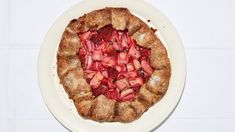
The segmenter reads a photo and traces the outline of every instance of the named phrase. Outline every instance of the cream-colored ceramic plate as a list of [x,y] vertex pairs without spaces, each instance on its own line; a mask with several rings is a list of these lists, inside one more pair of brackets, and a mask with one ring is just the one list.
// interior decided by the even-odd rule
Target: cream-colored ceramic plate
[[[58,18],[47,34],[42,45],[39,56],[38,65],[38,80],[42,95],[47,106],[56,119],[64,126],[71,131],[88,132],[94,131],[111,132],[141,132],[153,130],[166,120],[168,116],[172,113],[180,99],[184,88],[186,73],[186,65],[184,48],[178,34],[173,26],[165,16],[158,10],[141,0],[101,0],[97,1],[93,0],[86,0],[72,7]],[[56,71],[56,53],[61,36],[65,28],[69,21],[95,9],[105,8],[103,7],[126,7],[133,13],[144,20],[144,21],[151,20],[151,26],[158,28],[157,34],[167,48],[172,67],[172,75],[168,91],[162,100],[149,109],[142,117],[135,121],[127,124],[119,123],[100,123],[84,119],[79,116],[72,101],[68,99],[67,95],[62,87],[59,83]]]

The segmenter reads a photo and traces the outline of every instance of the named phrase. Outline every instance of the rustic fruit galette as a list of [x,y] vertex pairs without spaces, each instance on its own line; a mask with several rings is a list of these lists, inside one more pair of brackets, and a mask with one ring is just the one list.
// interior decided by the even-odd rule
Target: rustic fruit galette
[[61,39],[57,55],[57,69],[60,82],[69,96],[69,98],[73,100],[78,112],[82,117],[101,122],[130,122],[137,119],[164,96],[168,88],[171,72],[170,62],[165,48],[153,30],[145,23],[137,17],[131,14],[127,8],[105,8],[104,9],[96,10],[91,12],[71,21],[66,28]]

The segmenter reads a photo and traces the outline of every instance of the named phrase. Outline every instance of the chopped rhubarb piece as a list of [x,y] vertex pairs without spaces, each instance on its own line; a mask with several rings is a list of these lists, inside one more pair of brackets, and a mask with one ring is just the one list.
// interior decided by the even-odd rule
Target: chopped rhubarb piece
[[137,47],[131,46],[129,50],[128,54],[134,58],[138,59],[141,55],[139,51],[135,48]]
[[102,75],[106,78],[108,78],[108,72],[106,71],[102,71]]
[[94,51],[94,43],[88,40],[86,42],[86,47],[87,51],[91,52]]
[[117,80],[115,83],[116,87],[121,90],[125,88],[126,88],[126,86],[124,82]]
[[118,55],[118,60],[117,61],[119,65],[123,64],[127,64],[128,62],[128,57],[126,52],[120,52]]
[[125,33],[124,32],[121,36],[121,45],[122,49],[127,48],[128,48],[127,38],[127,34]]
[[149,73],[147,74],[152,74],[153,70],[149,64],[146,60],[142,60],[141,63],[141,65],[145,72]]
[[90,84],[93,88],[97,88],[100,84],[102,79],[103,79],[104,76],[99,72],[97,72],[90,82]]
[[120,94],[118,90],[116,89],[110,89],[105,92],[107,93],[105,93],[108,98],[117,100],[118,99],[119,99]]
[[135,59],[133,60],[133,64],[136,70],[137,70],[142,67],[141,66],[141,65],[139,61]]
[[121,72],[126,72],[127,70],[127,68],[125,64],[120,65],[121,68]]
[[131,86],[142,85],[143,83],[143,82],[142,78],[138,77],[136,78],[129,78],[129,82]]
[[85,56],[85,68],[88,69],[90,68],[93,61],[91,55],[87,54],[89,55]]
[[84,76],[85,78],[92,79],[93,77],[96,73],[97,72],[93,71],[88,70],[90,71],[86,70],[83,72],[85,73]]
[[117,51],[121,51],[121,48],[117,41],[119,41],[115,39],[115,41],[113,43],[113,48]]
[[129,63],[125,66],[127,67],[127,71],[131,71],[135,70],[134,65],[131,63]]
[[103,66],[108,67],[112,67],[116,65],[116,61],[114,57],[107,56],[103,58],[101,63],[102,63]]
[[114,68],[112,67],[108,67],[107,69],[108,75],[110,78],[115,79],[117,78],[119,72]]
[[134,92],[134,90],[132,89],[127,89],[123,91],[122,90],[120,97],[121,98],[122,98],[130,94],[133,94]]
[[90,69],[94,70],[95,71],[100,71],[104,70],[104,68],[100,62],[93,62]]
[[83,41],[88,40],[90,37],[92,33],[92,32],[89,31],[81,34],[79,34],[80,39]]
[[134,91],[138,92],[141,87],[141,85],[136,85],[131,87]]
[[92,56],[93,60],[97,60],[98,61],[102,60],[102,51],[100,50],[96,50],[94,51]]
[[136,77],[138,75],[136,71],[130,71],[132,72],[127,72],[123,74],[125,77]]
[[115,86],[113,82],[113,79],[109,78],[108,79],[108,84],[109,88],[114,88]]
[[133,101],[135,96],[135,94],[130,94],[126,96],[121,99],[121,101]]
[[125,88],[129,87],[129,83],[127,79],[128,78],[122,78],[124,79],[117,80],[115,83],[118,89],[119,88],[121,90],[125,89]]
[[114,49],[113,45],[110,44],[104,51],[105,52],[109,55],[112,56],[116,56],[117,54],[116,50]]
[[118,65],[116,66],[115,67],[118,72],[120,72],[122,71],[122,67]]
[[104,42],[100,44],[96,47],[96,51],[97,50],[105,51],[106,49],[109,45],[109,43],[108,42]]

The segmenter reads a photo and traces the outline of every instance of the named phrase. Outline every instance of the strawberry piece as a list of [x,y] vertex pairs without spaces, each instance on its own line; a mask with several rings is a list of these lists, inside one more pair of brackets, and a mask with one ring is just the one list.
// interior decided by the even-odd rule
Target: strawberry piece
[[142,60],[141,63],[141,65],[145,72],[149,73],[147,74],[152,74],[153,70],[149,64],[146,60]]
[[96,88],[100,85],[101,81],[104,77],[100,72],[97,72],[90,82],[90,85],[94,88]]
[[141,56],[140,52],[135,48],[137,47],[131,46],[128,52],[129,55],[134,58],[137,59]]
[[108,41],[109,41],[112,35],[113,30],[114,32],[114,27],[113,29],[112,25],[108,25],[98,30],[97,33],[103,40]]
[[83,41],[88,40],[90,37],[92,33],[92,32],[89,31],[81,34],[79,34],[80,39]]
[[105,94],[106,90],[107,92],[108,87],[105,85],[99,85],[99,87],[95,88],[92,89],[93,94],[96,96],[98,96],[102,94]]
[[127,67],[127,71],[131,71],[135,70],[134,65],[131,63],[129,63],[125,66]]
[[122,98],[130,94],[134,94],[134,90],[132,89],[126,89],[126,90],[121,92],[120,97],[121,98]]
[[111,89],[107,90],[107,92],[105,94],[108,98],[117,100],[118,99],[119,99],[120,94],[118,90],[116,89]]
[[102,37],[98,34],[96,32],[92,34],[90,38],[91,41],[96,44],[100,44],[102,41]]
[[148,58],[146,57],[150,56],[151,51],[148,49],[144,48],[140,48],[141,57],[145,57]]
[[95,50],[92,55],[93,60],[99,61],[102,60],[102,51],[100,50]]
[[143,83],[143,82],[142,78],[138,77],[136,78],[129,78],[129,82],[131,86],[133,86],[140,85],[140,87]]
[[119,72],[113,67],[108,67],[107,69],[108,75],[110,78],[115,79],[117,78]]
[[135,59],[133,60],[133,64],[136,70],[137,70],[142,67],[141,66],[141,65],[139,61]]
[[128,57],[126,52],[120,52],[118,55],[118,60],[117,61],[119,65],[123,64],[127,64],[128,62]]
[[130,94],[126,96],[121,99],[121,101],[133,101],[135,96],[135,94]]

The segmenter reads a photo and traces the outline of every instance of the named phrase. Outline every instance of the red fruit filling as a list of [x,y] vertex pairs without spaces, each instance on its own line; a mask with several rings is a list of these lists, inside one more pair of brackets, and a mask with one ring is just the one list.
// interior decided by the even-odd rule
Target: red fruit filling
[[96,31],[90,31],[83,33],[79,34],[82,44],[82,46],[79,50],[78,56],[81,62],[84,73],[84,77],[91,86],[92,90],[94,96],[98,96],[102,94],[111,99],[119,101],[133,101],[137,92],[144,83],[148,80],[152,73],[153,69],[150,64],[149,58],[150,54],[150,49],[144,48],[137,45],[135,40],[133,40],[126,30],[122,31],[113,29],[112,25],[108,25]]

